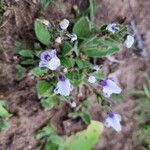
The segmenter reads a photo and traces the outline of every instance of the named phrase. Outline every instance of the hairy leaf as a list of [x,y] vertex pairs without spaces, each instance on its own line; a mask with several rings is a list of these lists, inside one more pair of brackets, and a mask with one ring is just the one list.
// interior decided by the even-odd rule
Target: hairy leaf
[[15,79],[18,81],[22,80],[25,76],[26,70],[26,68],[25,68],[20,65],[16,65]]
[[37,67],[33,69],[32,70],[32,74],[37,77],[38,77],[42,76],[48,72],[48,69]]
[[65,147],[66,149],[64,150],[91,150],[97,143],[100,137],[103,130],[103,126],[102,123],[101,123],[97,121],[91,121],[91,123],[86,130],[76,133],[76,134],[66,138]]
[[82,43],[81,47],[80,47],[82,52],[91,57],[104,57],[109,56],[118,52],[119,50],[119,49],[116,42],[112,40],[108,39],[103,39],[96,37],[92,38],[90,38],[90,39]]
[[76,23],[73,28],[73,32],[77,35],[78,38],[85,38],[89,36],[90,34],[90,23],[87,17],[83,17],[79,19]]
[[38,81],[36,88],[37,88],[38,96],[41,97],[49,97],[47,96],[51,95],[52,91],[52,87],[51,84],[44,80],[39,80],[41,81]]
[[41,43],[45,45],[49,45],[50,44],[51,36],[48,30],[40,21],[41,20],[36,20],[35,23],[35,33],[38,39]]
[[72,49],[72,47],[70,43],[66,41],[65,41],[61,44],[62,52],[62,53],[65,57],[65,55],[69,54]]
[[30,50],[23,50],[19,51],[19,54],[24,57],[34,58],[32,57],[34,56],[32,51]]

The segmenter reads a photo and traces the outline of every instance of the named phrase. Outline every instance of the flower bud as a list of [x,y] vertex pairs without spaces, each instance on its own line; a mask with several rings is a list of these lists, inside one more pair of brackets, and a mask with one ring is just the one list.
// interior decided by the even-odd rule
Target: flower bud
[[42,19],[41,22],[46,26],[50,28],[52,26],[50,22],[48,20],[44,19]]
[[96,78],[94,76],[90,76],[88,79],[88,82],[93,83],[97,82],[96,81]]
[[65,19],[63,19],[60,23],[59,25],[62,30],[66,30],[68,28],[69,24],[69,20]]
[[70,104],[72,108],[74,108],[78,105],[74,102],[73,102]]
[[62,41],[61,37],[57,37],[55,40],[56,43],[61,44],[62,42]]

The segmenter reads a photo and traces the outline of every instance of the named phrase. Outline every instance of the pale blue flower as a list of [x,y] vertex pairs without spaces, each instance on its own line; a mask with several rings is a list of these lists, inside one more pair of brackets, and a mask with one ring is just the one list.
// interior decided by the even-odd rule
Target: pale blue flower
[[122,129],[122,127],[120,123],[121,121],[122,120],[120,115],[119,114],[115,114],[115,113],[110,112],[109,111],[108,116],[105,121],[104,126],[108,128],[112,127],[115,131],[120,132]]
[[77,35],[74,33],[70,33],[72,34],[68,34],[68,38],[69,37],[71,42],[73,42],[77,40]]
[[111,23],[113,24],[109,24],[106,28],[106,30],[114,34],[116,32],[120,29],[119,28],[116,23]]
[[100,85],[101,85],[103,89],[102,88],[103,94],[104,96],[108,98],[114,93],[116,94],[120,94],[122,90],[115,82],[115,81],[108,79],[104,80],[102,80],[100,81]]
[[59,25],[62,30],[66,30],[68,27],[70,22],[68,21],[70,20],[64,19],[60,22],[60,24]]
[[71,91],[73,90],[73,87],[70,82],[69,79],[68,79],[64,76],[61,75],[59,78],[59,80],[54,91],[56,94],[59,94],[63,96],[69,96]]
[[59,58],[58,58],[56,54],[56,50],[55,49],[53,50],[47,50],[41,53],[41,57],[40,58],[41,60],[39,64],[39,67],[45,67],[51,70],[55,70],[59,67],[61,63]]
[[125,42],[124,43],[127,48],[131,48],[134,43],[135,39],[134,41],[134,36],[130,35],[129,34],[126,38]]

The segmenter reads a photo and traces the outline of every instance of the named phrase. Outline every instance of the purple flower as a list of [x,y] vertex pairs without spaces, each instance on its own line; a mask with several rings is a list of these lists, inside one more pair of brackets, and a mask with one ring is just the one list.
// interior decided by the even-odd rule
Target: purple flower
[[106,30],[114,34],[116,32],[120,29],[119,28],[116,23],[111,23],[113,24],[109,24],[106,28]]
[[115,129],[113,130],[117,130],[115,131],[120,132],[122,130],[121,123],[120,125],[121,120],[122,120],[120,115],[119,114],[115,114],[115,113],[110,112],[109,111],[108,116],[105,121],[104,124],[105,127],[110,128],[111,127]]
[[107,79],[106,80],[102,80],[101,79],[100,84],[103,88],[103,94],[104,96],[109,98],[111,95],[111,94],[116,93],[116,94],[120,94],[122,90],[113,80]]
[[65,77],[61,75],[59,78],[59,80],[56,87],[54,91],[56,94],[59,94],[63,96],[69,96],[71,91],[73,90],[73,87],[70,82],[69,79],[68,79]]
[[56,54],[56,50],[55,49],[53,50],[47,50],[41,53],[41,57],[40,58],[41,60],[39,64],[39,67],[45,67],[51,70],[55,70],[59,67],[61,63],[60,64],[60,59],[58,58]]

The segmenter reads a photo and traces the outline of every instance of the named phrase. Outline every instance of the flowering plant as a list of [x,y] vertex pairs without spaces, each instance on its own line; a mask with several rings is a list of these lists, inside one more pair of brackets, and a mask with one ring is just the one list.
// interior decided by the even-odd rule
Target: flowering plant
[[[107,78],[105,74],[101,69],[97,63],[92,63],[99,58],[103,58],[109,56],[118,52],[119,50],[120,43],[124,41],[124,44],[127,48],[131,47],[134,41],[132,34],[128,35],[129,32],[127,27],[114,23],[103,26],[99,28],[91,23],[88,17],[80,17],[76,23],[70,22],[69,20],[65,19],[55,24],[51,22],[41,19],[37,19],[35,22],[35,32],[38,39],[41,43],[47,47],[44,51],[40,52],[40,56],[39,67],[33,69],[33,74],[40,78],[37,84],[38,96],[42,99],[43,107],[45,104],[46,109],[50,109],[58,104],[63,100],[69,104],[75,111],[69,114],[71,118],[81,117],[85,123],[90,124],[90,117],[87,112],[85,116],[85,108],[82,112],[82,104],[77,104],[77,100],[72,96],[74,89],[79,89],[79,95],[80,93],[80,89],[85,85],[90,88],[94,90],[94,94],[95,94],[99,97],[105,98],[108,103],[111,104],[111,102],[109,99],[113,93],[120,94],[122,90],[114,80]],[[121,119],[121,116],[112,112],[109,104],[107,111],[108,111],[108,119],[107,117],[104,125],[107,127],[113,127],[117,131],[121,131],[121,127],[120,123]],[[90,96],[88,95],[83,99],[85,100]],[[128,38],[124,40],[124,36]]]
[[[78,17],[76,21],[72,20],[64,19],[63,20],[54,22],[43,19],[35,19],[35,33],[39,43],[34,44],[36,50],[34,54],[28,50],[23,50],[18,53],[22,56],[29,58],[33,60],[34,57],[38,58],[38,64],[35,60],[36,67],[32,69],[32,74],[37,77],[37,90],[38,96],[41,101],[42,106],[47,110],[51,109],[58,106],[63,101],[66,103],[68,103],[72,110],[67,116],[73,119],[80,118],[87,125],[91,123],[91,118],[88,110],[92,102],[93,97],[91,96],[96,95],[97,100],[99,104],[103,106],[107,116],[104,122],[104,127],[112,127],[115,131],[119,132],[122,130],[121,123],[121,116],[111,110],[111,103],[112,105],[111,97],[115,94],[120,94],[122,90],[118,83],[113,79],[108,78],[101,68],[102,63],[98,63],[98,58],[102,60],[107,57],[114,54],[118,53],[120,49],[121,45],[125,46],[129,48],[133,45],[134,41],[134,36],[128,27],[118,23],[113,23],[105,25],[100,26],[100,27],[95,24],[91,13],[90,16],[91,17],[85,16]],[[83,95],[82,91],[85,86],[87,91],[92,91],[92,93]],[[79,96],[82,99],[79,103]],[[76,95],[73,93],[77,93]]]

